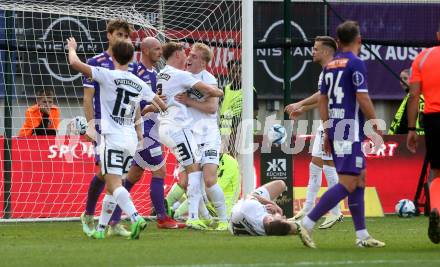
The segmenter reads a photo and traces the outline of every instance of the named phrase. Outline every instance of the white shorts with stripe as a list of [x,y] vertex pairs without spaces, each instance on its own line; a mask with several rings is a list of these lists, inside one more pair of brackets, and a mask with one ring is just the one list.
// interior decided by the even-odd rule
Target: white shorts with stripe
[[127,173],[131,165],[134,155],[136,151],[137,141],[138,141],[136,135],[131,136],[125,135],[119,135],[114,134],[110,135],[101,135],[99,150],[101,169],[103,175],[110,174],[118,175],[122,176]]
[[185,167],[195,163],[200,163],[201,157],[200,152],[197,145],[192,132],[188,129],[180,129],[168,124],[169,125],[160,125],[159,130],[159,134],[160,142],[172,150],[174,155],[179,163],[180,164]]

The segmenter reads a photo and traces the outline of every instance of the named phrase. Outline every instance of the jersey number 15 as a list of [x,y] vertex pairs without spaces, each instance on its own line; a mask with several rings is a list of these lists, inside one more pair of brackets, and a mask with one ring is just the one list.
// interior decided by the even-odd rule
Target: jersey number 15
[[114,116],[123,118],[124,117],[132,118],[134,113],[136,104],[131,100],[134,98],[138,96],[138,94],[125,90],[122,88],[117,88],[117,96],[112,114]]

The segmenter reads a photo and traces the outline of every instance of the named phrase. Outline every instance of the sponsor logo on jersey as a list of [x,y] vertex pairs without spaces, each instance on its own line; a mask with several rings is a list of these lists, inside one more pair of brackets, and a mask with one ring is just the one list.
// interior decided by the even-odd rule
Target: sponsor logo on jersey
[[158,75],[158,79],[162,79],[168,81],[171,77],[169,74],[165,73],[159,73]]
[[126,85],[131,87],[138,91],[140,91],[142,90],[142,86],[135,82],[129,79],[115,79],[114,81],[117,86],[123,84],[121,85]]
[[326,67],[326,69],[345,68],[349,60],[350,59],[345,58],[341,58],[331,61]]

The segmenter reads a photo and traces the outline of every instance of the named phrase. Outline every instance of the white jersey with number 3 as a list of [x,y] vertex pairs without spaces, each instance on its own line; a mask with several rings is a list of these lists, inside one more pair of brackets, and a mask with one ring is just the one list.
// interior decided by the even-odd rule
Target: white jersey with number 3
[[137,135],[134,126],[135,115],[141,99],[151,102],[155,96],[150,87],[138,77],[128,71],[116,70],[111,70],[100,67],[91,67],[92,71],[92,78],[99,83],[101,88],[99,98],[99,107],[101,111],[100,125],[101,133],[106,134],[131,135]]
[[[188,107],[189,114],[193,119],[194,123],[191,129],[197,134],[204,136],[204,140],[211,140],[215,139],[219,136],[219,132],[217,118],[217,112],[213,113],[207,113],[203,112],[198,109],[192,107]],[[194,77],[202,81],[207,84],[217,87],[218,86],[217,79],[210,73],[206,69],[197,74],[193,74]],[[192,87],[188,92],[190,98],[196,101],[201,102],[206,101],[206,97],[202,93]],[[210,134],[213,138],[208,138]]]
[[175,100],[175,96],[180,93],[185,92],[188,90],[201,80],[194,78],[190,72],[180,70],[171,66],[167,65],[159,72],[157,79],[157,90],[162,91],[162,95],[166,96],[167,100],[167,112],[162,113],[158,116],[161,125],[166,124],[170,124],[180,128],[188,127],[192,120],[185,105]]

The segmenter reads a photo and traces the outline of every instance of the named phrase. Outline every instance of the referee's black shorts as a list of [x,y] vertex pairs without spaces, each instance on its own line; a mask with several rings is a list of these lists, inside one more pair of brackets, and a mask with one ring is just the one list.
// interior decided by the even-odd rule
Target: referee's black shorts
[[429,113],[424,115],[423,120],[424,126],[425,136],[426,150],[428,159],[432,168],[436,169],[440,169],[440,113]]

